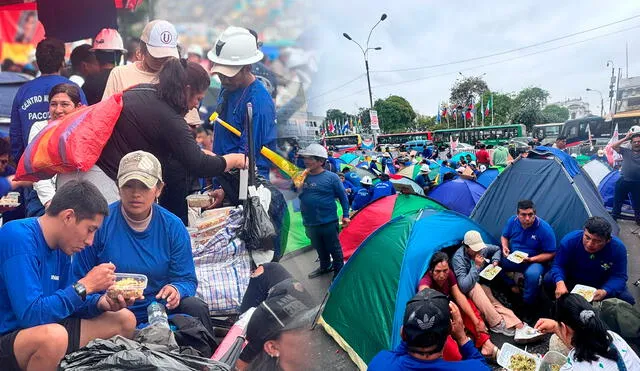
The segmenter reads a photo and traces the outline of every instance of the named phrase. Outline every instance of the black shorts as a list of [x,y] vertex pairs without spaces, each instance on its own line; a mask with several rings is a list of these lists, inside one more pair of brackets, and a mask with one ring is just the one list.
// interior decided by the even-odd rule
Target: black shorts
[[[16,337],[21,330],[17,330],[0,336],[0,370],[14,371],[20,371],[20,368],[14,354],[14,345]],[[67,354],[68,354],[79,349],[81,321],[81,318],[68,318],[58,323],[61,325],[68,331],[68,343]]]

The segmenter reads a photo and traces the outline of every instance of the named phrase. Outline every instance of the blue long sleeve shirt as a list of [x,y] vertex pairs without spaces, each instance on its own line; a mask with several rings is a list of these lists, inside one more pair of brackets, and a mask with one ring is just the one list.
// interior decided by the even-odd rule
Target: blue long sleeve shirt
[[349,205],[346,193],[342,185],[339,177],[334,173],[325,170],[320,173],[315,175],[309,174],[304,181],[302,191],[299,196],[301,212],[304,226],[312,226],[325,224],[337,221],[337,206],[334,200],[339,199],[343,212],[343,218],[349,217]]
[[253,130],[254,144],[258,173],[269,180],[269,170],[272,166],[271,161],[259,153],[263,146],[275,151],[276,147],[277,132],[275,106],[271,96],[260,81],[256,80],[247,87],[232,91],[222,90],[218,98],[218,106],[222,103],[225,96],[227,100],[225,112],[219,112],[221,118],[241,132],[241,138],[235,135],[221,125],[214,123],[214,133],[213,152],[220,156],[233,153],[243,153],[248,154],[247,133],[245,129],[247,113],[247,103],[251,101],[253,110]]
[[359,185],[361,180],[357,173],[354,171],[350,171],[346,173],[345,174],[345,178],[350,181],[353,185]]
[[357,191],[354,197],[354,199],[352,203],[352,209],[357,211],[361,209],[367,204],[371,201],[372,195],[372,189],[370,188],[361,187]]
[[582,241],[583,235],[583,230],[577,230],[569,233],[561,240],[551,271],[555,282],[568,280],[573,284],[581,284],[605,290],[608,297],[615,297],[626,289],[627,273],[627,251],[623,243],[616,237],[612,237],[611,241],[601,250],[593,254],[586,252]]
[[110,214],[105,219],[102,226],[96,233],[94,244],[75,256],[73,263],[73,278],[82,277],[95,266],[102,263],[111,262],[116,266],[116,273],[126,273],[145,274],[148,279],[148,285],[144,292],[145,299],[136,301],[129,309],[135,314],[139,324],[147,321],[146,309],[164,285],[172,284],[178,291],[182,299],[196,295],[197,281],[188,232],[179,218],[157,204],[153,205],[151,220],[147,229],[142,232],[134,231],[127,223],[122,213],[121,201],[110,204]]
[[0,230],[0,335],[19,329],[24,329],[45,324],[55,323],[73,315],[83,318],[91,318],[103,313],[96,307],[99,296],[88,298],[84,302],[72,287],[74,280],[71,279],[71,258],[59,249],[48,246],[37,218],[27,218],[6,223]]
[[[52,88],[58,84],[65,83],[77,85],[70,80],[60,75],[48,75],[37,78],[22,85],[16,94],[13,101],[11,113],[10,135],[11,141],[11,154],[17,162],[26,148],[31,127],[35,121],[49,120],[49,105],[48,96]],[[86,105],[87,101],[83,92],[80,88],[81,102]]]
[[9,181],[6,177],[0,177],[0,197],[3,197],[11,191],[11,185]]
[[373,201],[385,196],[396,194],[396,191],[392,182],[388,180],[386,181],[381,181],[374,186],[371,201]]
[[391,351],[384,350],[378,353],[371,361],[368,366],[368,371],[384,371],[431,370],[437,371],[458,370],[464,371],[473,370],[490,370],[483,355],[475,348],[473,341],[469,340],[459,348],[463,360],[453,362],[445,360],[441,358],[434,360],[420,360],[409,355],[407,349],[407,344],[403,342],[397,346],[395,350]]

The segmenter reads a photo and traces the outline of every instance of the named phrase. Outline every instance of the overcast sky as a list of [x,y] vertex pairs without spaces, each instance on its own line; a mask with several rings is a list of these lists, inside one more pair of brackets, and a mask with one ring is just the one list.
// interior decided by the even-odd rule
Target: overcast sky
[[[608,87],[611,69],[606,67],[607,60],[613,60],[616,68],[625,67],[625,41],[629,48],[629,76],[640,75],[640,17],[561,40],[503,55],[440,67],[398,72],[380,72],[441,64],[489,55],[546,41],[640,15],[640,1],[560,1],[556,0],[518,1],[455,1],[445,2],[425,0],[315,0],[317,9],[311,15],[319,33],[320,65],[310,96],[310,111],[322,115],[331,107],[354,113],[360,107],[369,105],[363,55],[357,45],[345,39],[341,33],[347,32],[364,47],[368,33],[383,12],[389,16],[373,32],[369,47],[381,46],[383,51],[369,51],[373,100],[394,94],[405,97],[420,114],[435,115],[439,102],[448,99],[451,87],[461,71],[466,76],[486,74],[484,78],[492,91],[515,92],[529,86],[538,86],[551,92],[549,102],[581,97],[590,103],[592,112],[600,114],[600,95],[584,90],[590,88],[602,91],[605,101],[605,114],[608,109]],[[572,45],[565,45],[634,27],[629,30]],[[540,52],[552,48],[556,50]]]

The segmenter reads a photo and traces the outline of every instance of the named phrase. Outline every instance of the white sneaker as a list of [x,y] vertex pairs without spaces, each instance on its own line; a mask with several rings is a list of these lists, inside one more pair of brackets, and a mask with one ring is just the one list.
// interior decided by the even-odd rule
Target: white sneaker
[[515,343],[522,344],[534,342],[540,339],[546,335],[524,323],[523,327],[515,330],[515,334],[514,339]]
[[503,318],[499,324],[495,326],[490,328],[491,331],[495,333],[499,333],[505,335],[509,337],[513,337],[515,335],[516,331],[513,329],[506,328],[506,324]]

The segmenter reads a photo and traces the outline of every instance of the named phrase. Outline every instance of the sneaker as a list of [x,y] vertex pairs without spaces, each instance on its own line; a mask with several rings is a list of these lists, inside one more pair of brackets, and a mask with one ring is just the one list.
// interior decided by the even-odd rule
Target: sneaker
[[525,322],[523,327],[515,330],[515,334],[514,339],[515,343],[520,344],[532,343],[544,337],[546,335],[529,326]]
[[502,334],[509,337],[513,337],[515,334],[515,330],[513,329],[506,328],[506,324],[503,318],[499,324],[495,326],[490,328],[491,332]]
[[319,268],[317,269],[308,274],[308,278],[311,279],[318,277],[322,275],[327,274],[333,272],[332,267],[330,267],[325,269]]

